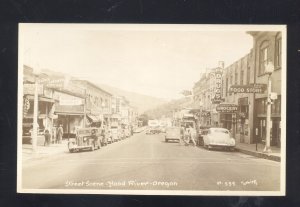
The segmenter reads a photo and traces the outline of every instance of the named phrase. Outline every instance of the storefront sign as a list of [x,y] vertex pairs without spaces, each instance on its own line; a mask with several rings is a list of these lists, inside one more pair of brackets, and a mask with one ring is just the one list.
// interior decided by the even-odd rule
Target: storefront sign
[[44,85],[45,87],[59,89],[59,88],[63,88],[64,86],[64,79],[53,79],[47,78],[43,78],[38,80],[39,83]]
[[221,94],[222,78],[222,72],[221,70],[217,70],[215,73],[215,85],[216,83],[215,88],[215,95],[213,99],[212,98],[212,103],[217,104],[215,103],[220,103],[222,102],[221,98]]
[[62,105],[82,105],[83,103],[83,99],[73,96],[66,94],[61,93],[59,97],[59,104]]
[[266,89],[267,84],[251,84],[247,85],[233,85],[229,88],[229,92],[234,93],[264,93]]
[[[34,95],[35,93],[35,84],[23,84],[23,93],[27,95]],[[38,83],[38,95],[43,95],[43,85],[39,85]]]
[[234,104],[221,104],[216,107],[216,111],[226,113],[234,113],[238,110],[238,106]]
[[26,115],[27,114],[29,109],[30,109],[30,102],[28,98],[24,98],[23,101],[23,114]]

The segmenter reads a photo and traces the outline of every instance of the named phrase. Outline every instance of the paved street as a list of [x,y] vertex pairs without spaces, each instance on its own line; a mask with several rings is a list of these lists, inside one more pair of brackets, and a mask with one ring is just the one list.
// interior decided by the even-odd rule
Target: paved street
[[134,135],[130,138],[114,143],[95,151],[89,152],[72,153],[66,152],[56,155],[51,158],[44,158],[39,160],[23,161],[23,171],[22,184],[24,189],[105,189],[154,190],[252,190],[257,191],[264,190],[266,191],[279,190],[280,182],[280,163],[254,157],[236,152],[230,152],[217,150],[209,151],[201,147],[185,146],[175,142],[169,143],[164,143],[164,134],[154,135],[147,135],[143,132]]

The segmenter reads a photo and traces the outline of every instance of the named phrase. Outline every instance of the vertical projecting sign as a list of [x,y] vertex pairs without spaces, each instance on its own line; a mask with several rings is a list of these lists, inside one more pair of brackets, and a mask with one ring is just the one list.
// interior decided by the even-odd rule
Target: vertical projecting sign
[[215,92],[214,90],[215,95],[213,99],[212,98],[212,103],[217,104],[221,103],[222,102],[221,98],[221,94],[222,78],[222,72],[221,68],[217,68],[219,69],[216,69],[215,74]]

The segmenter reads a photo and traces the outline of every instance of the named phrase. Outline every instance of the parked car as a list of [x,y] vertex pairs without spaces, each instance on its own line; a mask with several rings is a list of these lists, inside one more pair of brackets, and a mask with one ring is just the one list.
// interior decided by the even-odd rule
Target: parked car
[[180,142],[181,135],[180,131],[180,127],[167,127],[166,130],[165,138],[165,142],[168,142],[170,140],[174,140]]
[[112,142],[120,141],[121,139],[121,135],[122,137],[121,133],[121,129],[117,126],[111,126],[110,129],[110,133],[112,140]]
[[81,128],[77,129],[76,134],[76,138],[70,138],[68,142],[68,148],[71,153],[83,150],[88,150],[92,151],[95,149],[99,149],[101,148],[100,137],[101,135],[99,129],[100,128],[96,128],[93,127],[89,128]]
[[201,146],[205,146],[204,145],[203,137],[207,134],[209,128],[211,128],[211,126],[200,126],[200,128],[198,132],[198,136],[197,145]]
[[125,136],[127,137],[127,138],[131,136],[131,131],[129,127],[127,125],[124,129]]
[[235,146],[235,139],[232,138],[230,133],[229,130],[228,130],[224,128],[209,128],[206,135],[205,134],[203,138],[204,142],[204,147],[210,149],[214,147],[219,147],[228,149],[233,150]]

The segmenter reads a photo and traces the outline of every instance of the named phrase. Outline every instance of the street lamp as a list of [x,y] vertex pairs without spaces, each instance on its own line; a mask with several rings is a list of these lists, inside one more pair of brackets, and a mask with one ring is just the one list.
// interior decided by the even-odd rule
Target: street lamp
[[199,122],[200,120],[200,125],[202,125],[202,116],[203,102],[201,101],[199,102],[200,112],[200,117]]
[[101,119],[102,117],[101,122],[101,127],[103,130],[104,126],[103,127],[104,119],[104,111],[105,103],[103,102],[101,102],[102,114],[102,115]]
[[40,73],[40,69],[37,67],[36,66],[33,70],[33,73],[35,77],[34,97],[34,102],[33,117],[33,121],[32,138],[32,148],[34,152],[36,152],[37,144],[38,120],[38,87],[38,76]]
[[265,147],[263,151],[263,152],[272,153],[270,145],[271,136],[270,138],[271,132],[270,134],[271,128],[271,76],[274,70],[274,66],[273,63],[269,62],[265,65],[265,73],[268,74],[268,82],[267,99],[267,118],[266,123],[267,127],[266,132],[266,138]]

